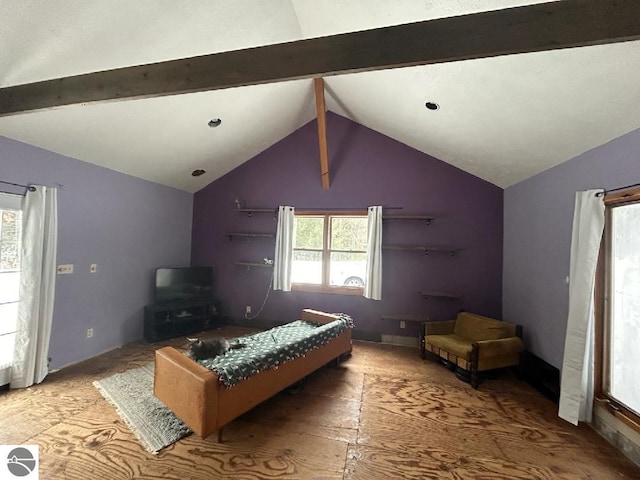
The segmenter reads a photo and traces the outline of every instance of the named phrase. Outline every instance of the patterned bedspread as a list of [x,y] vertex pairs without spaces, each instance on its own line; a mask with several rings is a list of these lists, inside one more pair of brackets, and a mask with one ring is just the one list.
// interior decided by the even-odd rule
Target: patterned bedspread
[[324,324],[299,320],[252,335],[238,338],[230,343],[244,343],[247,347],[230,350],[223,355],[209,359],[199,360],[198,363],[215,372],[219,375],[219,379],[225,386],[230,387],[243,380],[264,370],[277,367],[284,362],[303,356],[308,352],[321,346],[339,335],[348,328],[353,328],[353,320],[347,315],[341,314],[337,320]]

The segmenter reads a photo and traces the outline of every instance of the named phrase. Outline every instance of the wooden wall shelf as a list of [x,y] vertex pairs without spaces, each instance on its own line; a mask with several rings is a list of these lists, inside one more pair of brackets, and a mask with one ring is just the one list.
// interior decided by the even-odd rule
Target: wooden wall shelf
[[226,236],[228,236],[230,241],[235,237],[239,237],[244,238],[248,240],[254,238],[270,238],[275,239],[275,234],[269,233],[262,233],[242,232],[237,232],[233,233],[227,233]]
[[251,270],[253,268],[267,268],[271,269],[273,268],[273,264],[269,264],[254,262],[236,262],[236,265],[245,267],[247,270]]
[[390,214],[384,215],[383,213],[382,220],[411,220],[415,221],[417,220],[422,221],[426,221],[427,226],[431,225],[432,221],[436,218],[431,216],[425,215],[395,214]]

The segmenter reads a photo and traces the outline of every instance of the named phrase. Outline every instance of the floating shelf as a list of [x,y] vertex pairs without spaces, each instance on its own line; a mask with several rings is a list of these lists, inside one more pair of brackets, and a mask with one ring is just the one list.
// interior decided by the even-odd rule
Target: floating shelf
[[275,234],[269,233],[262,233],[240,232],[236,232],[234,233],[227,233],[226,236],[228,236],[230,241],[235,237],[241,237],[246,239],[257,238],[275,238]]
[[426,221],[428,227],[432,222],[436,218],[431,216],[425,215],[421,215],[399,214],[392,214],[384,215],[383,213],[382,220],[415,220]]
[[432,298],[455,299],[459,299],[460,295],[456,294],[438,291],[422,291],[421,294],[425,299]]
[[273,264],[269,264],[253,262],[236,262],[236,265],[246,267],[247,270],[251,270],[253,268],[268,268],[272,269],[273,268]]
[[455,256],[461,249],[449,247],[421,246],[412,246],[389,245],[381,247],[386,250],[405,251],[418,251],[423,252],[424,255],[428,255],[431,253],[447,253],[453,256]]

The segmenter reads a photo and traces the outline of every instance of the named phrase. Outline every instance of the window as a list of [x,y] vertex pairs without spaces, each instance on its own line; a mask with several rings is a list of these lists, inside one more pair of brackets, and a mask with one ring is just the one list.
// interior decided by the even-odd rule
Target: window
[[606,213],[605,232],[596,292],[597,320],[596,335],[597,361],[596,396],[610,406],[614,414],[633,426],[640,427],[640,247],[640,189],[605,196]]
[[367,240],[367,212],[296,212],[294,226],[295,233],[293,247],[292,276],[292,289],[301,290],[361,295],[365,284]]
[[21,231],[22,223],[20,207],[21,196],[4,194],[0,193],[0,385],[4,384],[9,382],[9,373],[13,358],[13,351],[18,313],[21,257]]

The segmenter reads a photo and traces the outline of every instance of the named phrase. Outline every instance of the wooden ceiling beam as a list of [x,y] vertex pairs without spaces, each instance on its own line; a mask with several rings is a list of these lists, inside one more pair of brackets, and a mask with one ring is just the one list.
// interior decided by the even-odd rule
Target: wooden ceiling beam
[[314,78],[314,86],[316,102],[318,133],[319,143],[320,161],[322,188],[325,189],[330,189],[330,182],[328,160],[328,153],[326,131],[326,112],[324,92],[324,80],[321,78]]
[[374,70],[422,65],[496,56],[620,42],[640,39],[640,0],[564,0],[559,1],[432,20],[233,51],[80,75],[8,87],[0,89],[0,115],[4,115],[50,108],[65,105],[162,96]]

